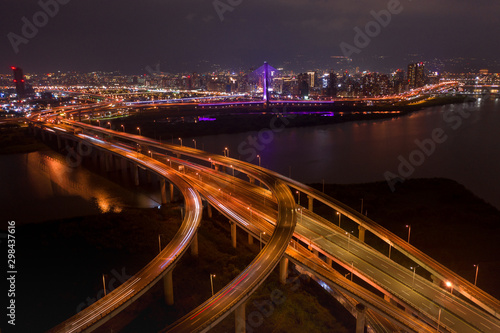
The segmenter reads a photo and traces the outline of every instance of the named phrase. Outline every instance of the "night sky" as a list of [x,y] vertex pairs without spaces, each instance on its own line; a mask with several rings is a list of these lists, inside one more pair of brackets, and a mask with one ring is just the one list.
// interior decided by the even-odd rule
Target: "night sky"
[[[266,60],[276,67],[295,70],[336,67],[329,57],[343,55],[339,44],[344,42],[354,46],[355,28],[365,29],[367,23],[374,20],[370,11],[380,12],[399,2],[394,0],[207,0],[144,0],[140,1],[122,0],[62,0],[57,13],[44,22],[44,15],[37,16],[41,23],[37,33],[20,43],[16,54],[9,38],[15,35],[24,38],[22,31],[24,16],[30,21],[43,9],[37,0],[3,0],[1,14],[0,74],[8,72],[11,65],[23,67],[26,72],[78,71],[87,72],[99,70],[138,74],[146,72],[147,66],[154,68],[160,63],[160,70],[166,72],[200,72],[214,68],[212,64],[220,64],[223,68],[242,69],[259,66]],[[483,0],[402,0],[397,8],[399,12],[391,16],[390,23],[371,39],[368,45],[352,56],[363,68],[376,70],[385,62],[397,67],[414,60],[439,58],[474,57],[481,59],[499,59],[500,49],[499,1]],[[49,3],[57,0],[40,0]]]

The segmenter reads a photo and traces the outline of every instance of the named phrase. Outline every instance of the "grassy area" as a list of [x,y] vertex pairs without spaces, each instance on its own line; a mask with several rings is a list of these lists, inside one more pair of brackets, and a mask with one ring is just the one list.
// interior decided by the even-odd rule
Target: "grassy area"
[[0,154],[6,154],[27,153],[41,150],[48,149],[44,144],[37,140],[32,136],[28,136],[28,128],[16,124],[14,125],[4,126],[0,128]]

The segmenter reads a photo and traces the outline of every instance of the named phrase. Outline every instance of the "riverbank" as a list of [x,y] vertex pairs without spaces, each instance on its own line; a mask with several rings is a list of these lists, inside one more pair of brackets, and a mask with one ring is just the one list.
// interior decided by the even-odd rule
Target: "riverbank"
[[290,128],[297,127],[307,127],[357,121],[388,119],[412,113],[428,107],[451,104],[462,103],[467,99],[463,96],[444,96],[420,100],[416,104],[400,103],[370,106],[352,103],[347,105],[333,104],[329,107],[310,104],[306,106],[273,106],[266,110],[259,107],[210,107],[203,108],[190,106],[180,107],[169,107],[142,111],[130,117],[118,119],[110,119],[111,127],[117,130],[122,130],[122,124],[127,132],[137,134],[137,127],[140,127],[142,135],[157,139],[167,141],[179,137],[186,138],[220,134],[229,134],[253,131],[257,131],[274,126]]
[[36,139],[28,133],[28,128],[22,126],[18,124],[9,124],[7,125],[0,126],[0,155],[26,153],[49,149],[45,144]]

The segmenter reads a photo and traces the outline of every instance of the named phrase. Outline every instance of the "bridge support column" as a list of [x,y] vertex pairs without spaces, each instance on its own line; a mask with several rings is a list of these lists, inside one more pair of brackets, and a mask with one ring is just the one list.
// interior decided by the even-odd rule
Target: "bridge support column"
[[108,153],[104,153],[105,169],[106,172],[110,172],[111,171],[112,155]]
[[310,196],[306,197],[308,198],[308,211],[309,209],[312,213],[313,211],[313,204],[314,198]]
[[41,128],[41,133],[42,141],[46,142],[44,141],[46,141],[45,138],[45,132],[43,128]]
[[248,176],[249,180],[250,185],[251,184],[255,184],[255,178],[254,178],[250,176]]
[[366,312],[366,307],[362,304],[360,303],[356,305],[357,314],[356,321],[356,333],[364,333],[365,329],[366,315],[365,310]]
[[213,214],[212,213],[212,209],[211,205],[207,200],[207,212],[208,218],[212,218]]
[[237,228],[236,223],[231,223],[231,237],[233,249],[237,247]]
[[279,275],[280,279],[280,283],[284,285],[286,284],[286,282],[288,275],[288,265],[289,261],[288,258],[287,258],[283,256],[280,261],[280,270]]
[[171,182],[170,185],[170,189],[169,187],[170,193],[170,202],[172,203],[174,200],[174,186]]
[[359,225],[358,227],[359,233],[359,237],[358,237],[361,242],[365,242],[365,233],[366,229],[363,226]]
[[235,333],[246,333],[246,317],[245,313],[246,307],[246,301],[239,306],[235,309],[234,314],[235,312]]
[[60,135],[58,134],[56,134],[57,140],[57,145],[59,150],[63,149],[62,148],[62,145]]
[[198,249],[198,236],[197,231],[194,235],[193,240],[191,244],[191,255],[195,257],[198,257],[199,252]]
[[248,244],[251,245],[253,244],[254,237],[253,236],[251,233],[248,233]]
[[319,257],[319,251],[315,249],[313,249],[313,254],[317,257]]
[[136,164],[134,164],[133,173],[134,171],[134,184],[137,186],[139,186],[139,166]]
[[122,178],[125,179],[126,179],[127,175],[127,160],[125,158],[121,158],[121,166]]
[[161,197],[161,204],[163,205],[168,203],[167,198],[166,184],[166,180],[163,178],[160,179]]
[[330,257],[326,257],[326,261],[327,265],[331,267],[332,265],[332,259]]
[[173,269],[172,269],[163,277],[164,287],[164,293],[165,301],[167,305],[173,305],[174,303],[173,285],[173,281],[172,277]]
[[390,296],[389,296],[385,294],[384,295],[384,299],[385,301],[390,303],[391,301],[391,300]]
[[92,163],[96,168],[98,165],[98,153],[99,152],[95,151],[93,152],[92,153]]

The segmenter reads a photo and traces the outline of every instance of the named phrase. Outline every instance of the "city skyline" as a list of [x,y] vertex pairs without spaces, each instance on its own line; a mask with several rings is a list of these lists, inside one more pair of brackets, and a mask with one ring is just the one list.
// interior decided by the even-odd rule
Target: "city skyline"
[[0,23],[3,38],[0,62],[1,67],[19,66],[30,72],[48,72],[73,70],[86,72],[118,70],[125,73],[146,73],[148,67],[153,68],[159,64],[163,72],[209,71],[215,63],[235,69],[260,65],[263,61],[297,71],[324,67],[336,69],[336,57],[348,56],[363,69],[379,71],[385,69],[404,68],[408,63],[436,59],[475,58],[478,66],[491,64],[491,71],[497,71],[499,46],[492,44],[489,38],[499,29],[494,22],[499,5],[483,1],[472,3],[461,1],[446,1],[441,3],[396,1],[356,2],[319,2],[312,5],[306,1],[285,2],[281,1],[251,2],[218,0],[201,4],[193,1],[167,3],[151,2],[137,4],[124,2],[103,4],[92,1],[82,3],[63,0],[46,0],[27,4],[8,3],[5,10],[11,14]]

